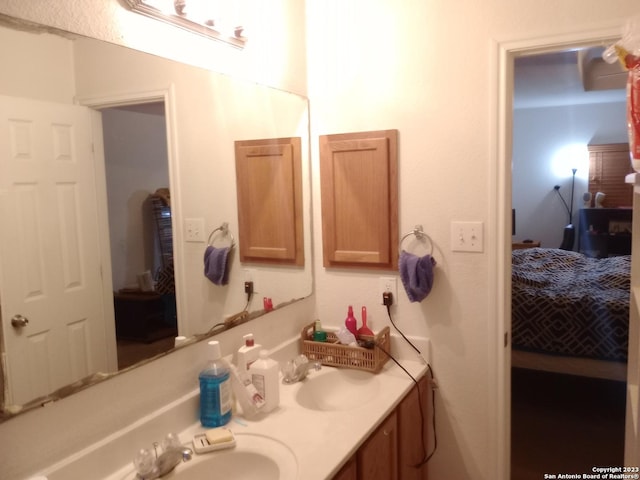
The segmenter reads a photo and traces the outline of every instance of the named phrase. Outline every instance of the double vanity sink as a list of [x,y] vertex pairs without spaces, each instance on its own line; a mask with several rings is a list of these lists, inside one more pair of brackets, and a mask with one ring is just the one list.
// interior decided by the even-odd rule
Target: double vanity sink
[[[342,369],[324,366],[319,371],[313,371],[301,382],[280,385],[280,405],[275,411],[248,419],[236,412],[227,427],[234,433],[236,443],[235,447],[202,454],[194,453],[192,459],[180,464],[170,473],[162,478],[177,480],[194,480],[214,478],[277,480],[301,479],[310,480],[331,478],[394,408],[413,386],[412,380],[392,362],[387,362],[380,373],[374,374],[360,370]],[[105,480],[133,480],[137,478],[132,459],[140,448],[150,448],[153,442],[160,441],[158,423],[168,425],[174,417],[177,423],[171,427],[185,446],[191,446],[192,439],[205,431],[198,421],[199,391],[193,391],[170,406],[150,415],[133,428],[112,437],[87,453],[90,458],[84,460],[81,454],[66,466],[64,461],[58,470],[47,473],[49,480],[73,480],[77,478],[97,478],[85,469],[94,461],[111,461],[115,463],[111,474],[99,477]],[[423,374],[426,368],[417,358],[412,361],[402,361],[403,366],[416,378]],[[178,420],[193,418],[191,425]],[[129,458],[122,457],[125,451],[130,452]]]

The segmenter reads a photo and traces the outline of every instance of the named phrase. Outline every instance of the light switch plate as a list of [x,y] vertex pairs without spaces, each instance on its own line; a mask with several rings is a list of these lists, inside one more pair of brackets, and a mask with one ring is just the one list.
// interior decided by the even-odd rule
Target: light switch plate
[[466,221],[464,222],[456,221],[451,222],[451,239],[452,251],[467,252],[483,252],[483,222],[475,221]]
[[204,242],[204,218],[186,218],[184,223],[185,227],[185,242]]

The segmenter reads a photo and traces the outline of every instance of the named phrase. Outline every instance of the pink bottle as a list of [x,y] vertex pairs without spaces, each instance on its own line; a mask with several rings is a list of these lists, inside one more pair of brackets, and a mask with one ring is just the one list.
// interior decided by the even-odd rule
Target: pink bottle
[[346,328],[357,338],[357,322],[354,316],[352,306],[348,306],[348,314],[345,323]]

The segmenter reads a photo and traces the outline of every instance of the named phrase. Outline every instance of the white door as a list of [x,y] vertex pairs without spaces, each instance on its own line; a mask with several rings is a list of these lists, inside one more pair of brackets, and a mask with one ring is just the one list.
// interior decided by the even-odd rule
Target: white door
[[[97,371],[108,371],[108,349],[115,350],[115,338],[105,319],[105,301],[100,268],[111,268],[108,264],[101,265],[99,228],[90,109],[82,107],[0,96],[0,297],[8,389],[7,404],[22,404],[60,388]],[[29,321],[23,326],[11,325],[18,314]]]

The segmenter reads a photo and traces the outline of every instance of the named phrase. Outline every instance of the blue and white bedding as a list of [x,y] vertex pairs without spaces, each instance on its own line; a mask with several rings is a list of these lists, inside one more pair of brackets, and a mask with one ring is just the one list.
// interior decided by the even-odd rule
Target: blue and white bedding
[[550,354],[627,362],[630,289],[630,273],[631,259],[630,255],[597,259],[575,252],[556,249],[532,248],[512,251],[512,347],[517,349]]

